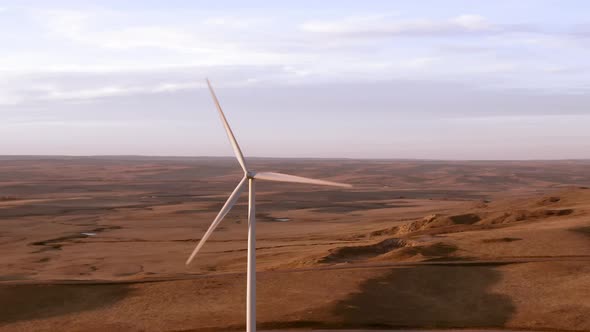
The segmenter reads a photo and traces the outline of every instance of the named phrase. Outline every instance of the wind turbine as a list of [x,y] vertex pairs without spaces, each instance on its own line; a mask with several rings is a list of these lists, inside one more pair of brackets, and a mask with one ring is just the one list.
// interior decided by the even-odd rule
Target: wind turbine
[[308,178],[285,174],[272,172],[256,172],[248,168],[244,157],[208,79],[207,84],[237,159],[244,172],[244,176],[231,194],[218,214],[186,262],[187,265],[191,263],[195,256],[200,250],[215,229],[235,204],[238,198],[246,186],[246,182],[248,182],[249,188],[248,213],[248,245],[247,276],[247,332],[256,332],[256,277],[255,273],[256,269],[256,259],[255,255],[256,247],[255,229],[256,231],[255,210],[255,180],[261,180],[310,184],[341,187],[348,188],[352,187],[351,185],[328,181]]

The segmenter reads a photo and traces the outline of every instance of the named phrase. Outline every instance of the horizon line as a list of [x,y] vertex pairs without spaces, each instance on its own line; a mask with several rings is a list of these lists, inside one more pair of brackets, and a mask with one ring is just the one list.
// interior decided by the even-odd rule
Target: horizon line
[[[424,158],[373,158],[351,157],[279,157],[257,156],[246,157],[249,159],[299,159],[326,160],[371,161],[438,161],[467,162],[497,162],[552,161],[590,161],[590,158],[568,158],[546,159],[537,159],[533,158],[529,159],[464,159]],[[173,159],[178,158],[204,158],[235,159],[235,156],[220,156],[198,155],[191,156],[189,155],[153,155],[131,154],[108,154],[86,155],[52,154],[0,154],[0,158],[127,158],[155,158],[162,159],[169,158]]]

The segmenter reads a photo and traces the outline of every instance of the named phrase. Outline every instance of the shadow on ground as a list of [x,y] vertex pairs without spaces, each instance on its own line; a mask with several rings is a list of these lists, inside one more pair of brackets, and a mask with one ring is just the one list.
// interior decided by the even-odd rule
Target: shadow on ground
[[490,287],[500,280],[501,274],[492,267],[480,266],[478,267],[422,267],[403,269],[395,269],[377,278],[365,281],[361,286],[360,291],[337,303],[332,312],[338,317],[343,326],[383,328],[396,327],[445,328],[455,327],[484,328],[503,327],[516,310],[509,296],[493,293]]
[[2,324],[24,320],[46,318],[107,307],[123,299],[132,292],[128,285],[8,285],[0,287],[0,325]]

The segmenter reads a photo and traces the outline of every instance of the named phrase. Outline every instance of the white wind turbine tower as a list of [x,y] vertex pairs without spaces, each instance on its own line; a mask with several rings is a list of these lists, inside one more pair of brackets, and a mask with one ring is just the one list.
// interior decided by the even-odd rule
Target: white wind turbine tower
[[231,209],[246,186],[247,181],[249,185],[248,216],[248,249],[247,272],[247,332],[256,332],[256,277],[255,273],[256,269],[255,253],[256,249],[255,228],[255,180],[262,180],[311,184],[351,188],[351,185],[328,181],[314,179],[273,172],[256,172],[248,168],[245,159],[229,125],[216,96],[208,79],[207,82],[208,86],[237,159],[244,172],[244,176],[232,193],[186,262],[187,266],[191,262],[215,229]]

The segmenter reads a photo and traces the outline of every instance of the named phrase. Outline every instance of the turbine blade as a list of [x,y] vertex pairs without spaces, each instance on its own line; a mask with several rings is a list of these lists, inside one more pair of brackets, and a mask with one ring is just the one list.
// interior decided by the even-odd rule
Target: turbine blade
[[271,172],[257,172],[254,177],[256,179],[272,181],[312,184],[330,186],[334,186],[348,188],[352,188],[352,185],[341,183],[323,180],[314,179],[297,176],[279,173]]
[[247,169],[243,154],[230,127],[228,122],[223,112],[216,95],[208,79],[207,80],[207,84],[217,109],[219,113],[224,127],[233,149],[236,157],[244,172],[247,172]]
[[193,259],[210,236],[219,224],[235,204],[241,193],[244,189],[246,185],[247,181],[247,177],[244,177],[237,186],[232,193],[212,223],[209,228],[201,239],[196,247],[186,262],[186,265],[190,264]]

